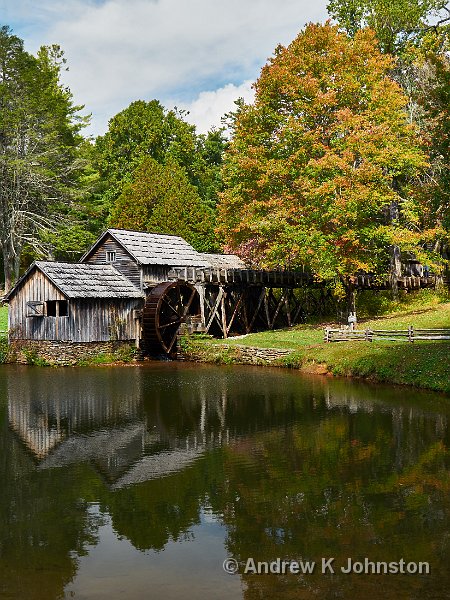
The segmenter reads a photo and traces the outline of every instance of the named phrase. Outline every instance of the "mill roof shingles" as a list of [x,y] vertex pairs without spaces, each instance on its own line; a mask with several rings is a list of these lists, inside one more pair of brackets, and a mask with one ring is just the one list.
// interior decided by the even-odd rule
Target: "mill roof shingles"
[[142,292],[137,288],[122,274],[110,265],[75,264],[41,261],[36,261],[36,266],[69,298],[137,298],[143,296]]
[[181,237],[176,236],[138,232],[116,229],[108,229],[106,233],[111,235],[140,263],[144,265],[165,265],[174,267],[178,266],[182,267],[186,266],[191,267],[208,267],[209,265],[205,258]]
[[201,253],[201,255],[213,268],[230,269],[247,269],[246,265],[237,255],[227,254],[217,254]]

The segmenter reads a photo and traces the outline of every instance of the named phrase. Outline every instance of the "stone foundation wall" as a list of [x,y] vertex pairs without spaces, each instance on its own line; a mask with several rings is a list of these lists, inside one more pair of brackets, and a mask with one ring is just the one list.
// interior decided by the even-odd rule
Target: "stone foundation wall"
[[243,364],[251,364],[272,363],[288,355],[293,351],[285,349],[261,348],[238,345],[236,346],[228,346],[228,348],[236,348],[236,357]]
[[13,361],[22,364],[46,364],[58,366],[72,366],[81,361],[88,360],[96,357],[100,354],[111,354],[125,348],[131,347],[135,344],[133,340],[121,341],[97,342],[73,342],[51,341],[11,340],[10,347],[10,356]]
[[293,350],[285,349],[263,348],[240,345],[217,344],[209,346],[207,353],[204,349],[197,351],[194,349],[180,350],[178,357],[182,360],[188,360],[202,362],[229,362],[241,364],[256,365],[263,365],[272,364],[293,352]]

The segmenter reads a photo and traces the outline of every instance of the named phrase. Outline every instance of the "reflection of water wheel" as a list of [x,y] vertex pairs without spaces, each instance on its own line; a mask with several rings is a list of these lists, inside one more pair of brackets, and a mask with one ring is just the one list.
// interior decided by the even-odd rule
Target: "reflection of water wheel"
[[143,334],[145,351],[151,353],[159,353],[163,352],[169,354],[175,351],[177,336],[180,325],[190,316],[200,314],[199,296],[194,286],[182,281],[174,282],[164,282],[159,284],[151,291],[147,297],[143,313]]

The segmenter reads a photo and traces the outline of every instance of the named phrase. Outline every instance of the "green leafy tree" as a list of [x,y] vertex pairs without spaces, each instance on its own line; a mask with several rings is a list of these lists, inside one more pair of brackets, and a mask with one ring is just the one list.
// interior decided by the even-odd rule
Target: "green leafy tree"
[[406,99],[399,87],[388,75],[394,63],[390,57],[379,52],[374,34],[370,30],[357,32],[353,40],[328,23],[324,25],[309,25],[287,48],[278,47],[274,56],[264,68],[255,86],[256,97],[253,105],[241,104],[235,116],[232,141],[226,154],[223,174],[225,187],[219,208],[220,230],[229,251],[234,251],[262,266],[283,266],[307,265],[320,278],[340,277],[343,283],[358,270],[382,274],[389,272],[389,248],[395,243],[405,250],[417,249],[429,234],[417,228],[420,206],[410,189],[410,183],[426,166],[425,156],[419,147],[414,129],[406,122],[405,107]]
[[195,187],[189,181],[184,169],[173,160],[169,160],[166,164],[162,165],[152,158],[145,158],[133,175],[133,181],[125,186],[122,193],[115,204],[110,221],[110,225],[119,228],[182,236],[198,250],[205,252],[218,250],[214,232],[214,212],[203,203]]
[[328,11],[341,27],[352,36],[365,27],[371,27],[376,33],[382,52],[392,54],[396,59],[390,74],[401,86],[408,99],[406,107],[409,121],[417,125],[423,148],[429,157],[428,169],[416,186],[417,199],[422,203],[421,217],[415,226],[434,228],[436,233],[433,245],[442,254],[449,240],[450,214],[448,190],[449,178],[448,166],[449,154],[448,124],[450,120],[448,99],[449,93],[448,65],[450,9],[446,0],[400,0],[388,3],[383,0],[331,0],[328,5]]
[[383,52],[395,55],[400,55],[412,41],[417,42],[430,27],[430,20],[440,24],[444,23],[450,18],[447,0],[397,0],[390,2],[383,0],[330,0],[327,7],[329,13],[349,35],[354,36],[356,32],[367,27],[374,29]]
[[418,96],[418,101],[423,112],[423,122],[421,134],[424,146],[430,155],[431,167],[424,180],[420,192],[424,205],[424,212],[429,225],[443,228],[444,234],[437,241],[442,251],[450,242],[450,94],[450,61],[446,52],[433,52],[426,56],[423,64],[425,75],[421,78]]
[[198,135],[196,160],[197,166],[196,170],[198,174],[195,183],[202,199],[210,207],[215,208],[218,201],[218,195],[223,189],[223,184],[221,176],[221,169],[223,162],[223,158],[227,143],[224,133],[224,128],[217,129],[213,128],[205,134]]
[[[79,160],[83,163],[83,171],[77,179],[77,187],[71,192],[71,202],[61,201],[56,207],[58,219],[54,229],[41,231],[40,237],[46,256],[51,259],[72,262],[78,260],[100,235],[104,231],[108,216],[101,194],[98,189],[99,177],[93,163],[93,144],[88,140],[83,140],[78,149]],[[30,257],[34,259],[34,253],[30,247]]]
[[78,161],[77,149],[82,139],[79,133],[86,120],[78,115],[80,107],[74,105],[70,91],[60,83],[60,74],[65,62],[62,52],[58,46],[42,47],[35,58],[24,50],[22,40],[12,34],[8,27],[0,27],[0,245],[2,250],[6,291],[10,288],[19,271],[22,250],[26,244],[37,250],[43,250],[39,233],[53,229],[57,220],[58,206],[73,194],[83,164]]
[[156,99],[149,102],[139,100],[132,103],[110,120],[108,133],[96,139],[94,151],[94,163],[99,173],[98,193],[102,196],[106,211],[114,211],[114,204],[126,185],[132,181],[134,172],[146,158],[151,158],[162,164],[172,160],[184,169],[190,183],[196,187],[200,196],[206,205],[213,206],[217,203],[217,191],[220,185],[220,163],[225,141],[221,130],[211,132],[204,136],[197,136],[193,125],[188,124],[183,118],[185,113],[176,109],[168,112]]

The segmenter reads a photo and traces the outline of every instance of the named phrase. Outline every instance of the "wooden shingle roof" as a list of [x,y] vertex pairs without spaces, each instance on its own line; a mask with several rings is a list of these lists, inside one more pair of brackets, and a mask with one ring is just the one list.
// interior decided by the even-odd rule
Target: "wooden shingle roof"
[[35,261],[5,297],[6,301],[18,290],[34,269],[38,269],[68,298],[138,298],[143,297],[143,293],[137,288],[122,274],[109,264],[97,265],[74,263],[76,264],[45,261]]
[[129,279],[109,264],[102,265],[82,264],[78,263],[74,264],[67,263],[36,261],[36,266],[69,298],[126,298],[143,297],[142,292],[131,283]]
[[[118,243],[122,245],[131,256],[139,263],[143,265],[153,265],[189,267],[207,267],[209,266],[201,254],[196,251],[191,245],[182,238],[178,236],[166,235],[115,229],[108,229],[96,243],[95,248],[107,234],[111,235]],[[92,248],[85,256],[91,253]],[[80,260],[83,261],[85,257]]]
[[236,255],[228,254],[217,254],[201,253],[201,255],[213,268],[230,269],[248,269],[247,265],[243,262],[241,258]]

